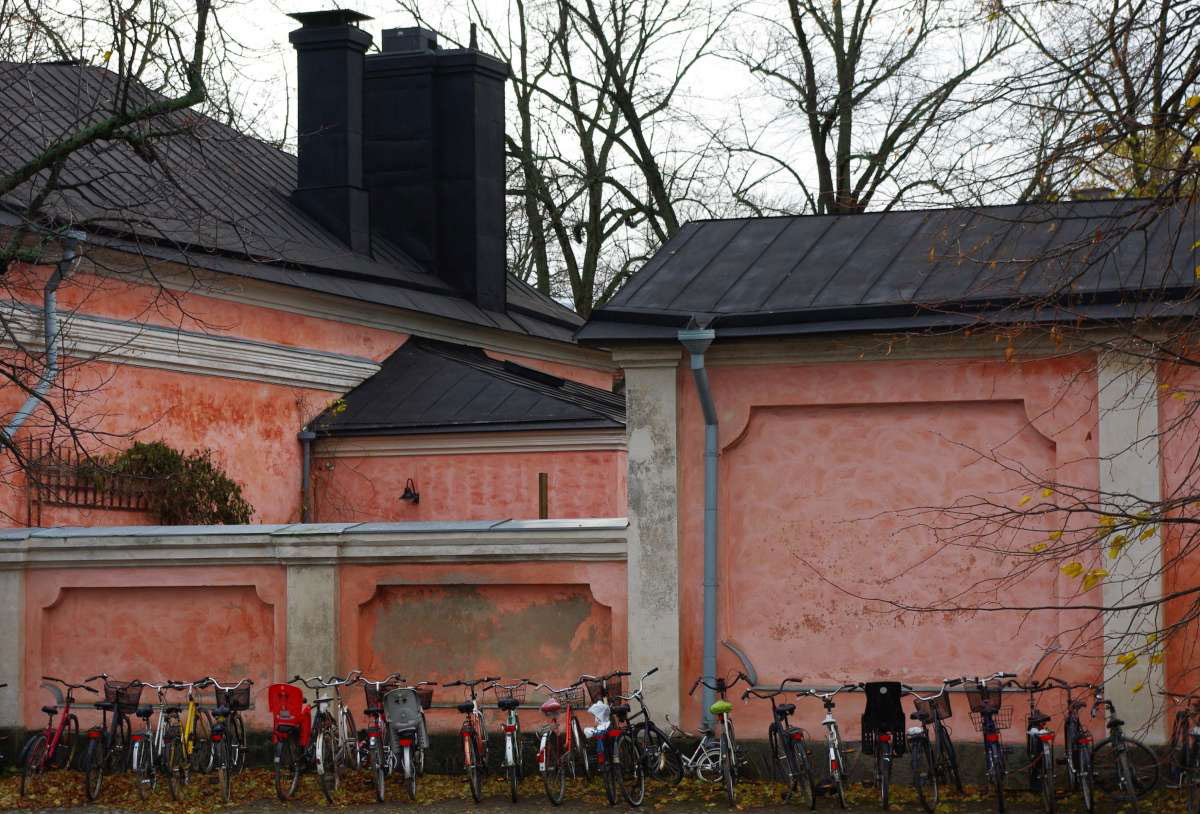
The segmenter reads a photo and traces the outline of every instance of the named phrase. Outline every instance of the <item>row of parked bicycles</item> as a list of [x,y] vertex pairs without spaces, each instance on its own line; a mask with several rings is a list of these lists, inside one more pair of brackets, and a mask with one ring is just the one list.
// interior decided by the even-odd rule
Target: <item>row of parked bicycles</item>
[[[998,811],[1004,813],[1011,749],[1003,744],[1002,731],[1012,727],[1014,714],[1004,697],[1026,695],[1025,761],[1016,767],[1051,814],[1060,801],[1060,786],[1093,812],[1098,789],[1130,811],[1159,783],[1160,764],[1152,750],[1125,734],[1122,721],[1100,685],[1067,683],[1055,677],[1020,683],[1012,673],[946,679],[937,690],[920,690],[896,681],[857,683],[824,689],[800,688],[801,678],[788,678],[775,688],[757,687],[740,671],[713,679],[697,678],[690,692],[706,686],[715,698],[697,735],[686,732],[666,716],[666,731],[653,720],[642,688],[656,668],[641,675],[636,689],[624,690],[625,671],[581,676],[569,686],[556,688],[527,678],[505,681],[492,675],[442,684],[442,688],[463,688],[459,737],[464,775],[473,799],[482,800],[484,780],[493,773],[504,778],[514,803],[526,770],[526,750],[536,747],[536,766],[551,804],[563,802],[569,781],[589,782],[599,775],[610,804],[642,805],[648,777],[676,784],[686,776],[722,783],[731,806],[738,803],[738,785],[751,762],[735,736],[729,692],[745,681],[740,698],[771,703],[766,776],[780,785],[780,797],[814,809],[823,795],[845,808],[850,767],[845,758],[854,751],[843,741],[835,714],[839,694],[865,693],[861,746],[884,809],[889,808],[894,764],[907,756],[917,797],[926,811],[934,812],[946,790],[964,791],[951,726],[950,690],[965,689],[972,726],[981,736],[984,772]],[[88,801],[101,797],[105,775],[131,770],[143,800],[161,786],[176,800],[195,773],[214,775],[224,801],[232,800],[234,777],[246,766],[247,740],[242,714],[251,706],[251,680],[224,685],[211,676],[193,681],[120,681],[101,673],[77,684],[43,676],[57,703],[41,708],[49,717],[46,728],[31,735],[19,756],[21,795],[32,794],[45,771],[79,765]],[[426,717],[437,682],[410,682],[396,673],[375,681],[356,671],[345,677],[299,677],[267,687],[276,793],[285,802],[297,794],[303,773],[313,773],[326,800],[333,804],[346,769],[366,770],[377,801],[385,801],[389,782],[399,781],[414,800],[430,743]],[[1200,814],[1200,696],[1170,696],[1177,708],[1167,762],[1168,782],[1184,790],[1189,814]],[[787,696],[823,705],[823,745],[792,722],[797,707]],[[1049,692],[1064,692],[1063,755],[1055,756],[1056,733],[1038,704]],[[77,691],[104,697],[93,704],[102,721],[82,735],[74,709]],[[519,715],[530,689],[546,697],[538,709],[544,718],[531,739],[524,735]],[[495,733],[503,749],[491,756],[484,696],[491,692],[500,720]],[[1081,716],[1086,709],[1091,718],[1104,711],[1108,736],[1096,743]],[[362,685],[364,726],[358,728],[346,689]],[[902,698],[914,702],[906,717]],[[200,702],[210,689],[215,703]]]

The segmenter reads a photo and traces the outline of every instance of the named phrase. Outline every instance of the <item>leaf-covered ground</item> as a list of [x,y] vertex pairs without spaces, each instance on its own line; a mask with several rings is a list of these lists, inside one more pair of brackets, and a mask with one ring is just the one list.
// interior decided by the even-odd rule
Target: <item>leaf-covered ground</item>
[[[19,796],[19,779],[14,773],[0,777],[0,810],[52,811],[56,814],[151,812],[166,814],[313,814],[333,807],[364,814],[385,809],[419,807],[432,814],[466,811],[493,812],[513,810],[506,785],[493,778],[486,787],[484,803],[476,807],[461,776],[427,775],[421,779],[415,804],[399,783],[389,785],[387,803],[376,804],[365,773],[345,773],[333,806],[327,805],[312,775],[304,776],[298,797],[286,804],[276,799],[272,772],[268,769],[250,769],[235,779],[233,804],[223,804],[211,778],[194,776],[179,802],[172,801],[164,785],[155,789],[149,801],[141,802],[130,774],[106,778],[101,800],[93,806],[85,803],[81,774],[70,770],[45,774],[36,793],[27,799]],[[643,809],[677,814],[728,809],[722,786],[688,780],[677,786],[649,782]],[[566,810],[600,811],[609,810],[601,783],[568,783],[568,799],[560,809],[551,807],[537,776],[524,781],[519,808],[534,811]],[[781,804],[777,786],[759,781],[740,783],[738,810],[801,811],[800,806]],[[987,791],[968,786],[966,795],[944,797],[938,814],[979,814],[996,810]],[[1187,810],[1182,794],[1178,790],[1160,789],[1139,804],[1140,812],[1182,814]],[[875,789],[856,784],[848,793],[850,807],[857,812],[880,811]],[[1032,814],[1041,810],[1040,802],[1028,793],[1009,792],[1007,810],[1016,814]],[[900,786],[893,788],[893,811],[910,812],[921,811],[912,788]],[[1077,800],[1060,793],[1057,810],[1069,814],[1083,811]],[[1105,813],[1123,811],[1112,801],[1099,800],[1096,811]],[[819,813],[838,809],[833,798],[818,798]]]

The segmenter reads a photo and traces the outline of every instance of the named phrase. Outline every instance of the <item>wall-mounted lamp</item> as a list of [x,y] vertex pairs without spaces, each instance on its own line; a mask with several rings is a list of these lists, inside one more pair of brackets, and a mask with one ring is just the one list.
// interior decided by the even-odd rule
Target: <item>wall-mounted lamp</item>
[[400,498],[401,500],[413,503],[414,504],[418,504],[420,499],[420,495],[416,488],[414,481],[410,478],[406,480],[404,491]]

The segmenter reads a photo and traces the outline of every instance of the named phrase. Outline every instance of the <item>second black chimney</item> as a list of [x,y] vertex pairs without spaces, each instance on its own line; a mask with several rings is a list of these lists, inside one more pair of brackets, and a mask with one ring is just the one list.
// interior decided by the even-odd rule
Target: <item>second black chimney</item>
[[298,179],[292,198],[298,206],[354,250],[367,254],[370,250],[370,220],[367,195],[363,181],[363,91],[364,55],[373,38],[355,25],[371,18],[348,9],[291,14],[303,26],[288,35],[297,53]]

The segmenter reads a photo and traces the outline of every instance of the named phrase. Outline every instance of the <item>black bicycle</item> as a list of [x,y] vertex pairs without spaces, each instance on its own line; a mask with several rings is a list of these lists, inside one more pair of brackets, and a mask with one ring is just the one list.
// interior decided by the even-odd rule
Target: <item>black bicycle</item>
[[962,678],[949,683],[951,687],[960,684],[973,684],[974,688],[967,691],[968,701],[971,709],[970,716],[975,730],[983,735],[986,775],[995,792],[997,811],[1001,814],[1005,811],[1004,786],[1007,774],[1006,756],[1000,732],[1012,726],[1013,709],[1002,705],[1003,682],[1016,676],[1012,673],[998,672],[988,677]]
[[785,785],[780,797],[785,801],[793,798],[812,809],[816,808],[816,795],[814,775],[807,755],[806,734],[803,729],[791,725],[789,719],[795,712],[795,703],[778,704],[775,697],[785,692],[787,682],[802,683],[802,679],[790,677],[782,681],[779,688],[768,691],[751,687],[743,692],[742,699],[747,701],[750,696],[770,701],[772,709],[772,721],[768,730],[768,738],[772,777]]
[[1169,693],[1160,693],[1179,707],[1174,717],[1168,756],[1169,783],[1185,791],[1188,814],[1200,814],[1200,695],[1181,695]]
[[1094,684],[1070,684],[1051,675],[1042,683],[1047,686],[1053,685],[1067,693],[1067,709],[1063,727],[1065,756],[1063,762],[1067,770],[1067,784],[1070,791],[1079,791],[1085,812],[1094,812],[1094,784],[1092,753],[1094,739],[1079,717],[1079,713],[1087,704],[1087,700],[1074,695],[1075,690],[1084,689],[1091,693],[1095,691]]
[[1132,814],[1137,813],[1137,800],[1148,793],[1157,785],[1159,769],[1158,759],[1150,749],[1140,742],[1125,735],[1123,729],[1124,721],[1119,718],[1111,701],[1105,698],[1102,687],[1095,687],[1090,715],[1094,718],[1097,712],[1103,708],[1106,713],[1106,726],[1110,735],[1098,744],[1093,752],[1094,785],[1124,803]]
[[[940,788],[952,782],[961,795],[962,789],[956,754],[949,730],[944,721],[953,716],[947,691],[952,679],[945,679],[939,692],[924,696],[908,685],[902,685],[904,692],[914,698],[914,710],[909,717],[918,723],[907,730],[914,785],[923,808],[932,813],[940,802]],[[933,726],[933,738],[929,733]]]
[[862,683],[858,686],[866,694],[866,705],[861,721],[863,752],[874,756],[874,781],[880,796],[881,807],[886,810],[890,805],[890,787],[894,758],[901,756],[906,752],[906,734],[905,719],[901,701],[903,690],[899,682],[884,681]]
[[103,673],[86,679],[84,683],[102,679],[104,683],[105,700],[93,705],[103,713],[101,726],[91,728],[87,734],[87,746],[83,760],[85,793],[88,800],[94,802],[101,793],[105,772],[111,774],[129,769],[132,739],[132,728],[129,716],[138,709],[144,685],[141,681],[116,681]]
[[[674,784],[681,782],[684,776],[684,763],[683,756],[677,747],[671,742],[670,737],[654,723],[639,682],[639,688],[630,694],[629,698],[638,702],[640,708],[637,712],[627,716],[630,730],[642,753],[645,772],[648,776]],[[641,682],[658,671],[656,666],[642,676]]]
[[1054,748],[1055,732],[1047,726],[1052,718],[1037,707],[1037,696],[1049,690],[1060,689],[1059,685],[1048,681],[1042,682],[1032,680],[1024,684],[1014,681],[1008,683],[1027,693],[1029,708],[1026,720],[1026,754],[1028,758],[1029,790],[1035,794],[1039,794],[1045,811],[1049,814],[1054,814],[1056,803],[1055,763]]

